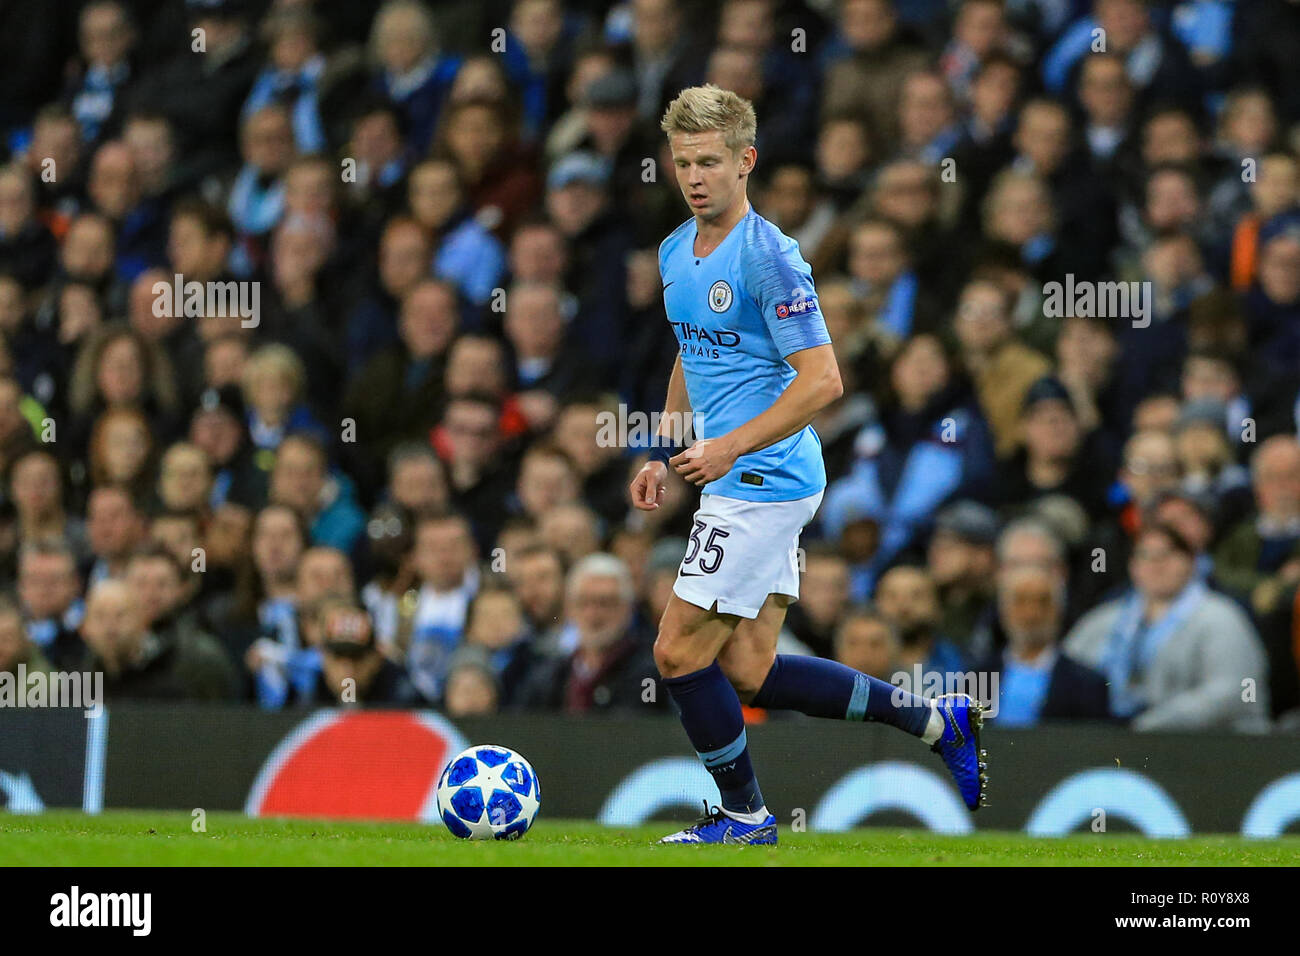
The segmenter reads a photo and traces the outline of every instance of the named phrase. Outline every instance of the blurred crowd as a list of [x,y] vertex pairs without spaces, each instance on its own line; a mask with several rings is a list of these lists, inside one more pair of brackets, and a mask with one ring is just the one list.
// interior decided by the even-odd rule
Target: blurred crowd
[[[820,514],[804,533],[802,590],[781,637],[781,652],[832,656],[874,676],[997,674],[1000,722],[1014,727],[1064,719],[1121,721],[1136,729],[1300,728],[1300,3],[1293,0],[585,0],[389,0],[5,0],[0,14],[0,622],[0,669],[103,670],[110,699],[240,699],[270,709],[337,703],[439,707],[455,717],[518,709],[580,713],[663,708],[650,648],[686,546],[698,493],[674,475],[658,512],[632,511],[626,489],[645,452],[602,426],[661,409],[678,342],[663,313],[656,246],[686,216],[658,120],[678,89],[711,81],[755,102],[759,161],[748,192],[757,210],[796,240],[811,265],[846,389],[817,420],[830,482]],[[1100,282],[1133,290],[1121,315],[1072,296]]]

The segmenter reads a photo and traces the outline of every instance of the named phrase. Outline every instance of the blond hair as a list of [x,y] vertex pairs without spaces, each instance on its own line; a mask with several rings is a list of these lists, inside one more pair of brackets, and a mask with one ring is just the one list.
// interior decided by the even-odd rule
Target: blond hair
[[735,154],[754,145],[756,137],[756,117],[752,103],[735,93],[710,83],[685,89],[670,103],[659,125],[665,133],[697,133],[719,131],[723,133],[726,146]]
[[265,375],[277,376],[290,385],[295,401],[301,395],[306,383],[306,372],[302,361],[292,349],[280,343],[271,343],[261,347],[246,359],[241,380],[241,385],[246,402],[253,403],[255,385]]

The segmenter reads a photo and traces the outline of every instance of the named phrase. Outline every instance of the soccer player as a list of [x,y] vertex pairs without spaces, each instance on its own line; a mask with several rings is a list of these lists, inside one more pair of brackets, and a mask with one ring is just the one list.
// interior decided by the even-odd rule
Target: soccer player
[[775,844],[778,828],[762,797],[747,746],[741,703],[834,719],[888,723],[920,738],[942,756],[970,810],[984,802],[986,778],[979,748],[981,708],[965,694],[926,700],[831,660],[774,653],[788,604],[798,596],[797,541],[821,502],[826,483],[820,441],[810,422],[843,391],[809,268],[795,242],[750,208],[746,184],[757,160],[755,115],[751,102],[711,84],[686,89],[668,106],[661,123],[671,146],[677,183],[693,215],[660,244],[659,259],[666,312],[679,343],[657,439],[672,439],[673,424],[690,418],[697,441],[686,450],[657,446],[629,487],[634,505],[646,512],[660,507],[668,465],[702,491],[687,551],[659,626],[654,658],[692,744],[719,788],[721,801],[698,822],[660,842]]

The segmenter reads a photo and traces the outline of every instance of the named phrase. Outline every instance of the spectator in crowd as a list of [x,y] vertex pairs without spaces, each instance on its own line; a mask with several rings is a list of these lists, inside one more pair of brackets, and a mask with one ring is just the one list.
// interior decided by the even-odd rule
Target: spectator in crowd
[[1300,586],[1291,586],[1280,597],[1270,612],[1261,617],[1260,630],[1268,660],[1269,680],[1269,698],[1278,729],[1287,730],[1300,729]]
[[591,554],[574,565],[566,580],[566,606],[575,624],[576,646],[568,656],[541,660],[527,677],[520,693],[521,704],[576,714],[617,709],[652,708],[659,700],[655,667],[647,638],[632,631],[635,590],[628,568],[611,554]]
[[1143,731],[1222,727],[1246,731],[1266,729],[1270,719],[1267,662],[1260,638],[1247,615],[1233,601],[1209,591],[1195,573],[1195,554],[1190,544],[1171,526],[1151,524],[1139,531],[1128,570],[1134,586],[1123,598],[1105,603],[1084,615],[1067,636],[1062,647],[1072,658],[1103,673],[1110,688],[1110,714]]
[[379,707],[418,707],[420,698],[401,667],[381,654],[376,643],[368,614],[348,598],[334,596],[325,599],[318,613],[321,620],[321,662],[314,701],[318,704]]
[[21,612],[7,597],[0,596],[0,673],[14,678],[17,686],[26,686],[26,675],[54,670],[39,648],[30,638],[24,628]]
[[936,336],[921,334],[909,339],[893,360],[890,378],[893,392],[878,415],[861,429],[855,442],[856,461],[850,474],[829,484],[820,517],[823,533],[838,538],[847,523],[862,516],[879,524],[879,542],[868,565],[859,570],[852,596],[860,601],[871,593],[872,582],[894,557],[910,545],[936,507],[952,496],[983,494],[993,466],[993,450],[988,431],[969,388]]
[[816,654],[825,657],[831,656],[836,633],[850,604],[850,578],[848,564],[836,550],[827,544],[809,546],[804,553],[804,562],[801,571],[799,600],[788,608],[785,626],[787,630]]
[[205,454],[213,473],[208,505],[215,510],[230,501],[247,506],[263,500],[265,493],[266,475],[256,464],[246,428],[247,415],[240,388],[233,383],[204,390],[191,420],[189,433],[191,442]]
[[163,508],[175,512],[189,512],[206,513],[211,497],[212,481],[209,464],[205,453],[195,445],[185,442],[177,442],[167,449],[161,459],[158,476],[157,497]]
[[191,700],[223,700],[232,695],[233,669],[217,642],[200,633],[153,632],[145,622],[139,597],[125,580],[105,580],[91,586],[86,601],[86,614],[80,628],[88,653],[80,670],[104,673],[105,694],[108,699]]
[[1058,644],[1062,636],[1064,593],[1048,567],[1029,565],[1010,569],[998,577],[997,609],[1008,644],[976,669],[997,677],[997,721],[1009,727],[1034,725],[1046,721],[1070,719],[1105,720],[1109,715],[1106,683],[1100,674],[1059,651]]
[[113,0],[89,3],[82,8],[78,25],[80,61],[76,75],[69,79],[64,96],[77,121],[82,138],[88,142],[96,141],[122,107],[122,94],[133,78],[132,53],[136,38],[136,30],[127,8]]
[[17,590],[27,639],[44,660],[56,668],[67,669],[79,663],[85,651],[78,632],[84,612],[75,556],[63,541],[56,539],[33,539],[21,548],[18,567]]
[[398,342],[377,352],[352,381],[341,405],[345,416],[354,420],[367,448],[375,448],[382,457],[401,441],[427,437],[429,428],[436,422],[443,402],[442,388],[447,351],[459,326],[455,290],[444,281],[428,279],[410,288],[402,301],[398,323]]
[[[448,159],[429,159],[415,166],[410,173],[408,200],[412,216],[433,241],[432,271],[435,276],[453,283],[467,302],[476,307],[486,306],[498,284],[505,267],[505,251],[500,241],[473,216],[467,202],[457,165]],[[430,267],[427,261],[424,265],[426,273]]]
[[290,703],[302,704],[310,701],[321,673],[321,624],[325,600],[333,597],[351,601],[356,593],[352,569],[343,553],[331,547],[312,547],[303,552],[297,564],[292,602],[293,614],[292,627],[282,627],[272,635],[257,640],[246,657],[255,685],[259,703],[264,709],[275,709]]
[[173,126],[183,152],[194,156],[192,165],[206,174],[233,162],[240,105],[246,100],[256,74],[258,62],[252,35],[248,5],[238,0],[218,0],[206,4],[187,4],[189,30],[200,30],[204,44],[203,56],[195,56],[188,44],[177,46],[169,63],[148,72],[133,88],[128,108],[163,114]]
[[331,473],[325,447],[312,433],[289,434],[280,444],[271,473],[268,498],[271,502],[288,506],[295,510],[308,528],[312,544],[333,547],[350,554],[357,547],[364,530],[366,516],[355,501],[353,484],[345,475]]
[[993,597],[993,580],[996,561],[994,550],[998,529],[997,517],[991,509],[975,501],[963,500],[947,506],[937,513],[927,548],[927,569],[937,587],[942,611],[940,631],[960,645],[968,645],[977,620]]
[[1009,457],[1019,445],[1018,418],[1032,385],[1051,370],[1044,356],[1028,348],[1016,339],[1010,321],[1008,300],[1002,289],[989,281],[977,281],[966,286],[960,297],[954,324],[956,335],[962,346],[962,360],[972,378],[982,411],[994,436],[994,451],[999,458]]
[[487,655],[477,648],[464,647],[458,652],[450,667],[444,694],[443,709],[450,718],[492,716],[498,712],[500,707],[500,690],[496,676],[487,661]]
[[1272,608],[1280,592],[1300,580],[1300,444],[1291,436],[1275,436],[1262,443],[1251,460],[1251,478],[1255,503],[1254,511],[1227,531],[1215,552],[1215,573],[1224,585],[1249,595],[1254,609],[1263,614]]
[[386,653],[406,662],[412,680],[419,692],[430,702],[440,699],[444,679],[451,655],[464,634],[469,604],[480,588],[481,572],[475,559],[476,547],[468,522],[454,511],[422,517],[415,525],[411,559],[416,578],[413,600],[386,596],[377,607],[376,638]]
[[825,66],[822,108],[825,113],[851,109],[863,112],[867,121],[880,132],[882,145],[887,152],[892,152],[898,139],[896,109],[906,77],[926,66],[928,56],[899,23],[897,11],[891,0],[851,0],[839,6],[838,36],[823,54]]
[[[509,588],[485,587],[476,594],[467,611],[463,648],[477,648],[483,651],[496,693],[494,704],[510,706],[535,657],[532,647],[532,635],[528,627],[521,600]],[[444,691],[444,697],[452,691],[448,685]]]
[[[508,571],[514,592],[519,596],[528,625],[534,635],[533,644],[538,653],[549,656],[572,651],[573,631],[566,624],[564,613],[564,591],[565,567],[559,551],[536,544],[520,550],[509,564]],[[674,573],[680,562],[679,558],[673,565]],[[684,544],[680,553],[686,553]]]
[[[1040,517],[1027,515],[1008,522],[997,536],[995,547],[995,589],[1006,573],[1022,567],[1037,567],[1045,569],[1050,573],[1055,587],[1064,595],[1066,625],[1078,615],[1074,610],[1078,590],[1072,579],[1068,548],[1061,534],[1051,525]],[[976,659],[984,659],[1006,646],[1007,638],[994,601],[987,605],[974,625],[967,651]]]
[[248,276],[259,266],[266,251],[267,239],[283,214],[285,187],[283,177],[293,157],[294,135],[291,116],[286,108],[278,104],[267,104],[246,115],[242,122],[240,136],[243,165],[230,187],[227,211],[237,232],[237,274]]
[[413,0],[392,0],[381,7],[375,18],[369,44],[375,72],[374,87],[401,109],[407,133],[407,144],[412,153],[423,153],[430,144],[439,119],[441,105],[460,66],[460,58],[441,51],[437,30],[432,17],[424,5]]
[[294,145],[299,153],[322,152],[328,145],[320,109],[321,90],[328,64],[320,49],[320,23],[308,9],[282,6],[269,12],[262,24],[261,33],[268,50],[268,62],[258,75],[241,110],[241,117],[245,120],[272,103],[284,103],[292,126]]
[[841,617],[835,630],[833,659],[858,671],[889,682],[901,666],[901,647],[896,627],[876,609],[868,605],[849,607]]
[[[261,509],[253,520],[246,559],[241,556],[238,591],[223,630],[233,653],[248,665],[249,672],[256,673],[261,662],[255,654],[250,657],[247,652],[257,638],[264,637],[292,647],[297,641],[295,611],[297,566],[308,544],[308,534],[298,513],[286,505],[271,504]],[[223,536],[230,531],[214,518],[214,526],[222,529]]]
[[1007,463],[999,489],[1000,503],[1019,506],[1048,495],[1065,494],[1074,499],[1094,518],[1104,517],[1108,506],[1103,489],[1097,488],[1092,476],[1097,470],[1109,472],[1105,450],[1095,432],[1085,432],[1076,412],[1070,392],[1058,378],[1046,376],[1034,382],[1025,394],[1020,415],[1020,444]]
[[[762,120],[752,202],[810,261],[845,390],[815,421],[828,477],[824,503],[805,533],[804,597],[791,607],[781,646],[902,670],[952,648],[1012,679],[1013,712],[1028,720],[1087,706],[1088,682],[1048,681],[1065,660],[1055,641],[1088,614],[1115,614],[1122,646],[1145,646],[1131,606],[1147,601],[1156,636],[1189,587],[1205,589],[1192,621],[1229,619],[1219,600],[1240,604],[1268,653],[1251,716],[1300,710],[1294,634],[1300,474],[1300,186],[1297,12],[1286,2],[1183,2],[1168,17],[1142,0],[724,2],[709,16],[680,0],[505,4],[503,49],[487,48],[488,9],[405,0],[355,5],[205,0],[164,5],[88,0],[67,16],[0,14],[0,485],[0,589],[16,590],[28,639],[53,667],[79,663],[86,592],[137,575],[140,625],[95,628],[134,647],[115,691],[190,694],[167,670],[207,634],[218,642],[245,703],[343,702],[345,685],[360,705],[413,702],[467,715],[533,707],[581,712],[640,703],[639,664],[685,548],[696,490],[672,473],[657,511],[629,509],[625,481],[643,454],[628,416],[659,411],[680,342],[664,311],[657,246],[685,217],[658,121],[680,88],[712,80],[753,100]],[[1199,655],[1197,639],[1168,639],[1132,686],[1112,684],[1135,728],[1163,722],[1164,703],[1212,686],[1214,727],[1256,727],[1227,705],[1226,670],[1246,668],[1235,618],[1226,643],[1165,689],[1163,672]],[[365,605],[373,623],[325,638],[334,594]],[[1151,526],[1181,533],[1192,559],[1146,560]],[[1015,591],[1054,625],[1009,624],[997,598]],[[614,556],[632,583],[628,611],[599,603],[622,580],[599,555]],[[1100,307],[1125,282],[1142,283],[1133,316]],[[859,608],[872,601],[898,623],[897,644]],[[1057,303],[1052,282],[1098,294]]]
[[378,350],[395,344],[398,340],[398,314],[403,301],[423,279],[427,278],[433,248],[428,233],[414,219],[395,217],[388,222],[378,240],[377,266],[375,278],[366,277],[364,289],[357,293],[357,301],[347,319],[346,331],[348,351],[346,362],[348,377],[355,376]]
[[26,287],[31,288],[43,283],[51,274],[58,250],[55,240],[46,226],[36,218],[35,190],[31,173],[19,164],[13,163],[0,169],[0,269],[11,273]]
[[91,563],[86,575],[88,586],[107,578],[120,577],[132,552],[143,540],[146,529],[145,519],[139,504],[127,488],[116,485],[104,485],[91,492],[87,504],[87,534]]
[[72,549],[83,552],[86,546],[84,520],[69,513],[65,501],[65,483],[58,459],[46,449],[33,447],[9,463],[9,497],[15,510],[17,539],[20,544],[35,543],[50,539],[62,540]]
[[875,603],[880,612],[898,632],[899,641],[898,660],[901,669],[911,675],[918,668],[923,681],[936,679],[925,675],[937,675],[942,686],[948,686],[948,676],[965,670],[965,661],[960,651],[939,631],[940,617],[939,598],[935,582],[926,570],[918,566],[898,565],[882,575],[875,597]]

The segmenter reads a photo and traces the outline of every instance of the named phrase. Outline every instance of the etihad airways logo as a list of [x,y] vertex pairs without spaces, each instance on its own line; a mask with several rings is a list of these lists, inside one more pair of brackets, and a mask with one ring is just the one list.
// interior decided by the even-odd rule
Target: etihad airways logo
[[717,359],[722,349],[733,349],[739,344],[741,337],[739,333],[724,329],[709,329],[684,321],[669,322],[674,328],[678,337],[683,355],[696,355]]

